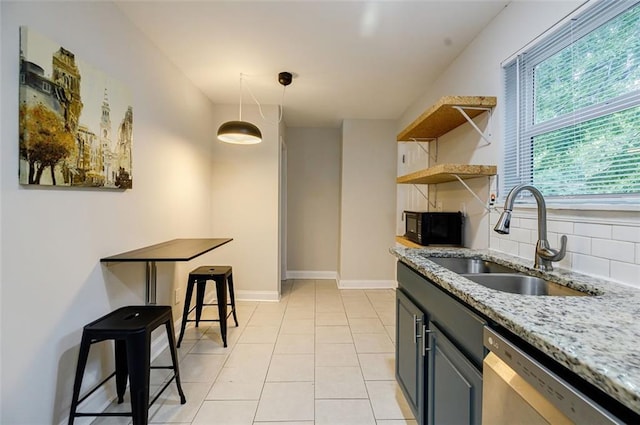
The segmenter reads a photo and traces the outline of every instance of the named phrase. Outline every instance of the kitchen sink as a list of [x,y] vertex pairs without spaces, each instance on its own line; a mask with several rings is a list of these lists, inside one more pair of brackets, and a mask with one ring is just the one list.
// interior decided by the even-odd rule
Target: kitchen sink
[[517,271],[509,267],[492,262],[476,258],[444,257],[426,257],[431,261],[447,269],[459,274],[484,273],[517,273]]
[[472,281],[488,288],[504,292],[526,295],[542,295],[565,296],[584,296],[591,295],[584,292],[578,291],[541,278],[520,274],[463,274],[464,277]]

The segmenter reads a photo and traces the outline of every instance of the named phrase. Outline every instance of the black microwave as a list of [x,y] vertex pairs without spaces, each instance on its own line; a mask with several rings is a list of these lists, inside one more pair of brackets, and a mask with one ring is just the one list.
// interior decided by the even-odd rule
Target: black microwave
[[460,212],[430,212],[404,211],[405,219],[405,238],[420,245],[442,245],[463,246],[464,224],[464,215]]

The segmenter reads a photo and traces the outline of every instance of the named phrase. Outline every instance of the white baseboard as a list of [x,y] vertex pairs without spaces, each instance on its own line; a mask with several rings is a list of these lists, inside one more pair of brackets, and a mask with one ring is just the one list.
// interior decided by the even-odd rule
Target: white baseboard
[[397,281],[393,280],[338,280],[338,289],[386,289],[397,288]]
[[280,299],[280,294],[276,291],[263,291],[241,290],[235,290],[235,296],[237,301],[265,301],[278,302]]
[[292,270],[286,272],[286,279],[329,279],[338,280],[338,273],[335,271],[298,271]]

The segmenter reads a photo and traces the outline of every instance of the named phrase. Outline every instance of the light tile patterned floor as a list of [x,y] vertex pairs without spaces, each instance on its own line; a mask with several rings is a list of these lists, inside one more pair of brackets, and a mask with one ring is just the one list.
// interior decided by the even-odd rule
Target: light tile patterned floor
[[[188,403],[181,406],[173,383],[161,396],[149,411],[150,423],[225,425],[315,424],[320,425],[396,425],[417,424],[394,378],[395,290],[338,290],[334,280],[292,280],[283,283],[282,299],[279,303],[261,302],[237,302],[239,328],[229,321],[227,348],[222,347],[218,323],[203,324],[197,329],[190,323],[179,351],[181,376]],[[152,370],[152,390],[156,391],[168,375],[168,371]],[[129,424],[129,418],[98,418],[93,424]],[[107,411],[128,411],[128,398],[123,405],[112,405]],[[170,355],[165,351],[154,363],[170,364]],[[205,314],[216,316],[216,308],[205,309]]]

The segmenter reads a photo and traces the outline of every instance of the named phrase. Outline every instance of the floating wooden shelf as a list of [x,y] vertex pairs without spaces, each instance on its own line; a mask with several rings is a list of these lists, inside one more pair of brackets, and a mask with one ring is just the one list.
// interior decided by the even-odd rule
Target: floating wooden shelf
[[396,236],[396,242],[410,248],[424,248],[424,246],[418,244],[411,241],[407,239],[403,236]]
[[492,176],[497,174],[497,167],[493,165],[475,165],[453,164],[439,164],[432,167],[402,176],[397,177],[397,183],[408,184],[432,184],[448,182],[457,180],[456,175],[463,179],[468,179],[486,176]]
[[[496,106],[497,102],[496,97],[490,96],[445,96],[427,110],[401,132],[397,137],[398,142],[415,141],[412,139],[433,139],[441,136],[468,121],[460,112],[453,107],[458,106],[464,108],[492,108]],[[482,109],[465,109],[466,113],[471,119],[486,111]]]

